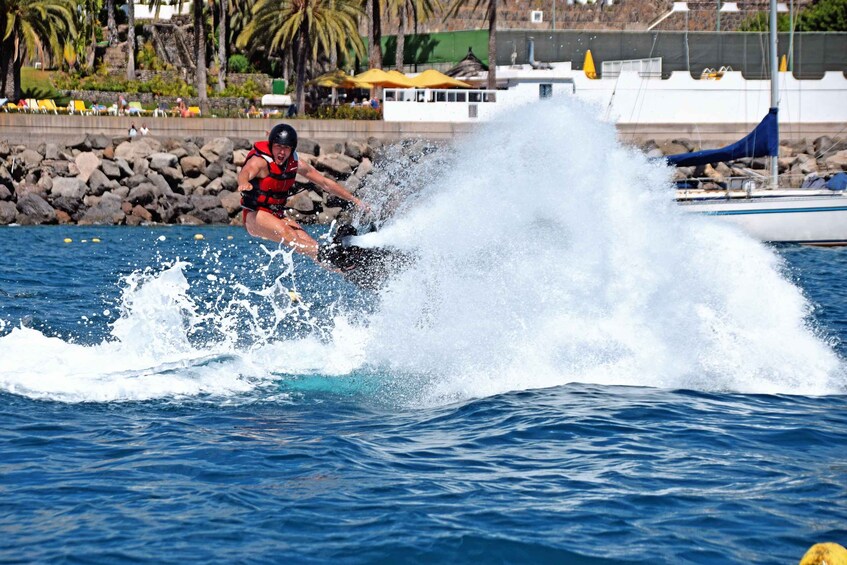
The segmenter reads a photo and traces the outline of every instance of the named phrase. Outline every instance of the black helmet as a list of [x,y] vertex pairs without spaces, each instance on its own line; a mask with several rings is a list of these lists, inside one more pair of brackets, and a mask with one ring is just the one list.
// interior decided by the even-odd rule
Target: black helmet
[[298,139],[295,129],[289,125],[285,124],[278,124],[271,129],[268,139],[270,149],[274,144],[291,147],[292,151],[296,150]]

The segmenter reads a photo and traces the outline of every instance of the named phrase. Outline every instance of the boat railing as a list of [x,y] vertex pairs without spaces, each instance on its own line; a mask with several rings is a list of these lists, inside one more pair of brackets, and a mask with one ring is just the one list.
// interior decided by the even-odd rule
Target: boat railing
[[433,89],[425,88],[421,89],[415,88],[404,89],[394,88],[385,88],[383,92],[383,102],[406,102],[429,103],[443,103],[441,102],[472,104],[496,102],[496,91],[483,89]]
[[[687,191],[748,192],[771,189],[770,178],[750,169],[749,174],[733,176],[705,176],[681,178],[674,181],[678,190]],[[813,190],[822,188],[818,183],[807,187],[802,187],[808,175],[800,174],[784,173],[779,176],[779,189],[789,189],[802,190],[807,188]]]

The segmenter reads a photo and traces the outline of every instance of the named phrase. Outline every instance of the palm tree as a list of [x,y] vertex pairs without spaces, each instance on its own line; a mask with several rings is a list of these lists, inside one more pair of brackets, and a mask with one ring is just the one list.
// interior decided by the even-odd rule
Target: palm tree
[[[484,6],[486,11],[485,15],[489,26],[488,63],[488,75],[487,88],[492,90],[496,89],[496,40],[497,12],[498,0],[475,0],[472,9],[476,11],[479,7]],[[445,19],[455,16],[461,7],[465,4],[465,0],[454,0],[446,12]]]
[[222,93],[226,86],[227,58],[227,25],[229,17],[228,0],[219,0],[218,48],[218,60],[219,64],[218,83],[217,91]]
[[299,114],[303,115],[307,54],[314,62],[320,52],[329,53],[341,46],[349,46],[361,57],[365,51],[357,30],[357,19],[362,10],[356,0],[258,0],[253,10],[253,17],[238,38],[238,45],[243,48],[252,43],[254,47],[264,46],[271,52],[291,47],[295,54],[296,84],[295,103]]
[[111,46],[116,44],[118,40],[118,34],[115,13],[115,0],[106,0],[107,24],[109,45]]
[[415,23],[427,19],[437,12],[442,10],[442,4],[440,0],[389,0],[389,9],[393,16],[397,17],[398,23],[395,63],[398,70],[403,72],[404,60],[405,36],[409,19],[408,15],[411,13],[412,19]]
[[128,80],[136,80],[135,65],[135,50],[136,46],[135,29],[135,23],[134,0],[128,0],[127,3],[128,28],[127,35],[127,47],[128,51],[127,66],[127,71],[126,75]]
[[366,0],[366,13],[368,17],[368,24],[367,28],[369,45],[369,54],[368,58],[369,64],[369,68],[382,68],[381,35],[381,10],[382,8],[380,0]]
[[53,58],[62,58],[64,43],[76,35],[73,0],[0,0],[0,96],[15,100],[22,98],[20,73],[24,58],[38,56],[44,63]]
[[207,109],[207,102],[208,98],[207,91],[206,44],[206,34],[205,25],[203,14],[205,4],[204,0],[193,0],[193,16],[195,59],[195,87],[197,91],[201,107],[205,112]]
[[[208,96],[206,87],[207,81],[206,48],[207,46],[206,35],[206,29],[204,17],[205,0],[192,0],[193,8],[194,53],[195,57],[195,86],[202,109],[206,112]],[[152,10],[158,18],[159,10],[164,0],[148,0]],[[177,0],[176,5],[177,12],[181,12],[184,4],[187,0]]]

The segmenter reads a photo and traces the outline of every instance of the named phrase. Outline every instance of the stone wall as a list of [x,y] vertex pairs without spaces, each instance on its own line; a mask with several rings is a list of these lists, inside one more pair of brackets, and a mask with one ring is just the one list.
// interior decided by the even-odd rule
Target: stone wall
[[[242,220],[237,175],[252,144],[245,139],[215,138],[157,139],[149,136],[117,137],[81,133],[64,144],[52,142],[16,146],[0,138],[0,225],[16,223],[21,225],[67,223],[109,225],[172,224],[240,224]],[[299,157],[355,194],[372,168],[373,148],[366,142],[346,142],[323,152],[319,143],[301,138],[298,148]],[[330,194],[319,191],[307,179],[298,177],[293,194],[288,197],[286,215],[302,223],[327,223],[346,216],[350,203]]]

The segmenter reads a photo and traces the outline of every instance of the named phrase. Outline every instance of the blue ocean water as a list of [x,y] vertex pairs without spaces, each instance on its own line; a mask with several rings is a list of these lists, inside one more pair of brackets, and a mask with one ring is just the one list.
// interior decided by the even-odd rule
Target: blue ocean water
[[[231,227],[8,227],[0,236],[0,562],[345,562],[794,563],[817,541],[847,542],[847,384],[844,369],[847,332],[847,250],[760,245],[714,219],[686,216],[665,201],[668,173],[616,144],[613,130],[564,105],[559,118],[584,129],[583,139],[552,129],[557,168],[480,166],[524,153],[551,116],[522,115],[505,148],[467,149],[463,160],[436,154],[407,167],[417,183],[428,168],[427,190],[396,199],[371,195],[374,206],[394,206],[392,221],[360,242],[412,248],[418,260],[378,293],[360,290],[338,276]],[[532,197],[484,198],[500,182],[533,188]],[[588,178],[583,153],[606,154],[610,166]]]

